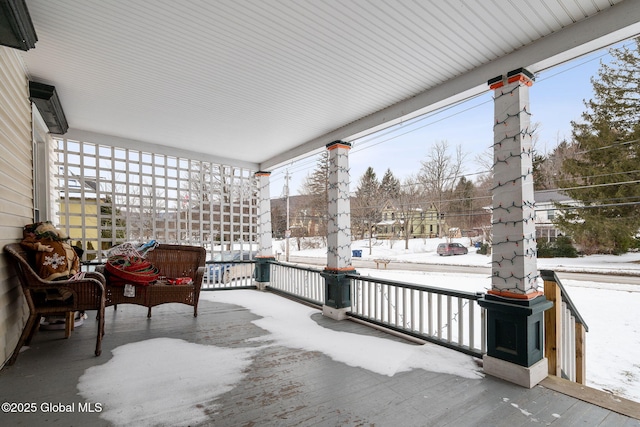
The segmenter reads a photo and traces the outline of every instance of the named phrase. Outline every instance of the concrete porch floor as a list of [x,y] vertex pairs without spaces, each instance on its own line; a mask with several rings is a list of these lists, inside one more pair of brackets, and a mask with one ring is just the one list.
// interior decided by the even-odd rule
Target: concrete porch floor
[[[101,412],[79,412],[79,405],[87,401],[79,394],[78,383],[86,369],[109,362],[114,349],[123,345],[158,338],[175,338],[198,344],[228,348],[257,348],[242,379],[217,399],[201,404],[205,419],[195,425],[228,426],[516,426],[532,425],[640,426],[640,421],[580,400],[539,385],[530,390],[490,377],[471,379],[417,369],[390,377],[334,361],[324,354],[279,346],[263,346],[246,340],[266,335],[265,331],[250,322],[259,318],[243,307],[200,299],[199,317],[193,319],[191,306],[169,304],[153,308],[153,318],[146,319],[146,308],[121,304],[116,311],[106,308],[106,330],[101,357],[93,356],[96,329],[95,312],[89,312],[89,318],[65,341],[63,331],[41,331],[35,337],[30,348],[22,352],[13,366],[5,366],[0,373],[0,402],[36,403],[37,411],[30,413],[0,413],[0,425],[25,426],[67,425],[76,426],[142,425],[139,419],[115,424],[103,418],[106,408]],[[401,339],[351,321],[338,322],[324,317],[319,312],[311,317],[323,327],[378,336],[388,340]],[[74,404],[72,412],[46,412],[39,409],[46,403]],[[178,413],[186,409],[177,404],[166,411]],[[172,393],[174,385],[166,382],[166,394]],[[193,425],[186,419],[183,425]],[[214,369],[217,360],[211,360]]]

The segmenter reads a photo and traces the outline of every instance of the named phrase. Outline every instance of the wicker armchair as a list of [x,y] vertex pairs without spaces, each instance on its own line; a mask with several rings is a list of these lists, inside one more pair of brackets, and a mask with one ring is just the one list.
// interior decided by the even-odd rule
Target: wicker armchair
[[[12,260],[23,290],[24,295],[30,310],[30,314],[13,354],[8,362],[9,366],[14,363],[23,345],[28,345],[39,327],[41,317],[52,315],[65,315],[67,322],[66,336],[69,337],[70,319],[74,318],[68,315],[77,311],[92,310],[97,310],[98,328],[95,352],[96,357],[101,354],[101,344],[104,333],[105,287],[105,278],[99,273],[86,273],[84,278],[79,280],[55,281],[47,281],[40,278],[32,268],[30,253],[18,243],[5,245],[4,250]],[[65,288],[73,293],[72,297],[65,300],[49,300],[46,296],[47,290],[55,290]]]

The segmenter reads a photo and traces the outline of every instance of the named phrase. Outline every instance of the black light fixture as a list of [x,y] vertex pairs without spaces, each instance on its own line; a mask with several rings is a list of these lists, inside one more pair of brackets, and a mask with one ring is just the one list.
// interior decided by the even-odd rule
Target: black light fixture
[[55,87],[41,83],[30,81],[29,83],[30,97],[31,101],[35,104],[38,109],[50,132],[54,134],[63,134],[67,132],[68,128],[68,124],[56,91]]
[[25,0],[0,0],[0,45],[6,46],[26,51],[35,47],[35,44],[38,39],[26,5]]

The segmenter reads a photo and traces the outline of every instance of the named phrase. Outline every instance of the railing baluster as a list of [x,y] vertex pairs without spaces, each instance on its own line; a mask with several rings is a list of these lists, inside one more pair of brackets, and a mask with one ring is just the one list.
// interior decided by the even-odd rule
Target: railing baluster
[[447,296],[447,340],[448,342],[452,342],[452,333],[453,329],[452,325],[453,323],[452,302],[452,298],[451,296]]
[[424,334],[424,321],[425,313],[429,312],[424,310],[424,292],[420,291],[419,294],[419,305],[420,307],[418,311],[419,317],[419,332],[420,334]]
[[429,336],[433,336],[433,312],[434,314],[433,305],[433,294],[430,292],[428,292],[428,306],[427,310],[428,322],[428,331],[427,335]]
[[443,317],[442,308],[442,299],[443,295],[438,293],[437,298],[437,336],[440,340],[442,337],[442,328],[443,330],[442,321],[442,315]]
[[407,294],[406,290],[408,289],[404,288],[400,291],[402,295],[402,319],[403,329],[407,329],[408,321],[408,313]]
[[457,342],[461,347],[464,343],[464,319],[465,319],[463,310],[464,308],[463,304],[463,300],[460,298],[458,298],[458,317],[457,321],[458,325],[458,338]]
[[410,328],[412,330],[417,330],[417,322],[415,318],[416,312],[418,311],[415,306],[415,290],[411,289],[409,290],[410,294],[410,305],[411,309]]
[[476,313],[475,308],[475,304],[474,304],[470,302],[468,306],[469,306],[469,323],[468,327],[469,331],[469,344],[468,344],[470,348],[474,348],[475,346],[475,332],[476,334],[475,327],[475,317]]
[[392,324],[391,315],[392,317],[392,306],[391,299],[392,301],[392,296],[388,290],[389,286],[385,286],[385,294],[387,298],[387,320],[390,325]]
[[391,291],[390,291],[393,295],[393,302],[392,307],[394,311],[392,322],[392,326],[393,325],[397,327],[399,326],[400,316],[400,309],[401,305],[399,305],[399,288],[395,287],[390,287]]
[[379,289],[376,283],[369,283],[373,297],[373,301],[370,313],[372,318],[375,319],[379,319],[381,315],[379,314],[380,310],[380,300]]

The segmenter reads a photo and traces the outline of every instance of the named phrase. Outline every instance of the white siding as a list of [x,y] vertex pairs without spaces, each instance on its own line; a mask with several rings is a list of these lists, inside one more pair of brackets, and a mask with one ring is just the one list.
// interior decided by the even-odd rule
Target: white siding
[[[32,221],[33,213],[33,186],[31,130],[31,110],[28,92],[28,85],[21,59],[16,50],[0,46],[0,150],[1,154],[0,159],[0,247],[19,241],[22,237],[22,227]],[[1,255],[0,260],[0,364],[4,363],[10,356],[17,342],[28,314],[28,310],[13,270],[8,264],[5,257]]]

